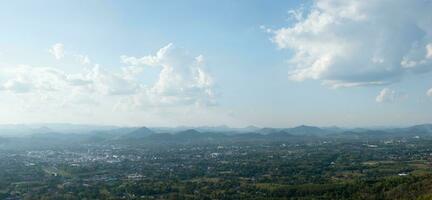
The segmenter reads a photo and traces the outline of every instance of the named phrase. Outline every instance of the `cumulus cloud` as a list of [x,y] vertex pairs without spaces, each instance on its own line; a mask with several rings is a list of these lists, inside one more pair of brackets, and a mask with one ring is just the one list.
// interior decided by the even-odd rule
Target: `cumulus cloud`
[[203,56],[192,56],[185,50],[181,48],[176,48],[173,44],[169,44],[162,48],[154,55],[150,55],[139,58],[127,56],[122,56],[121,58],[124,63],[136,68],[143,67],[160,67],[161,69],[158,79],[155,83],[146,87],[138,94],[129,99],[129,105],[135,105],[136,107],[140,107],[148,105],[173,105],[204,104],[209,105],[214,103],[213,79],[206,71],[204,68],[204,60]]
[[2,74],[9,77],[1,86],[2,90],[6,90],[15,93],[24,93],[37,91],[42,92],[46,92],[60,90],[62,87],[64,77],[64,73],[60,70],[53,68],[49,68],[35,67],[23,65],[12,68],[2,70]]
[[135,81],[127,79],[120,74],[112,73],[102,70],[99,65],[95,65],[95,66],[86,76],[87,80],[91,81],[93,89],[104,95],[126,95],[135,94],[139,88],[139,84]]
[[55,59],[59,60],[63,58],[65,55],[64,45],[61,43],[57,43],[53,45],[49,50],[49,51],[55,58]]
[[389,103],[394,102],[404,97],[404,95],[403,94],[396,91],[388,88],[383,88],[385,89],[382,89],[375,99],[377,103]]
[[72,51],[66,51],[65,49],[65,45],[62,43],[56,43],[49,49],[49,53],[54,56],[55,59],[59,60],[61,59],[72,60],[82,65],[91,65],[92,63],[88,55],[84,55],[79,53],[76,53]]
[[[160,49],[155,55],[150,55],[139,58],[125,56],[121,57],[123,63],[127,64],[116,71],[111,71],[97,64],[92,64],[87,56],[78,56],[86,66],[74,73],[64,71],[60,68],[25,66],[18,66],[0,69],[1,78],[0,83],[0,90],[19,95],[26,95],[33,99],[48,100],[61,106],[76,105],[99,105],[110,101],[113,107],[117,101],[116,108],[129,109],[150,108],[167,106],[171,107],[193,105],[214,105],[213,79],[205,69],[203,56],[192,56],[185,50],[170,44]],[[161,69],[156,81],[152,83],[147,83],[139,78],[144,71],[146,67],[156,67]]]
[[325,84],[334,87],[346,87],[388,84],[399,80],[407,73],[424,73],[432,70],[432,16],[430,12],[432,5],[431,1],[378,0],[368,1],[324,0],[316,0],[306,15],[302,10],[289,11],[295,20],[294,25],[272,31],[273,35],[272,40],[280,49],[289,49],[293,50],[293,57],[288,61],[292,67],[289,76],[291,80],[301,81],[309,79],[320,80]]

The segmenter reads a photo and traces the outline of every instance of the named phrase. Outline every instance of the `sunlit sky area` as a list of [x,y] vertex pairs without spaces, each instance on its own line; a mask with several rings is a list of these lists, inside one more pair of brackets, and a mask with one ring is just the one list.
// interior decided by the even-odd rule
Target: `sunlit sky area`
[[432,122],[432,0],[388,0],[356,1],[334,0],[297,1],[233,0],[204,1],[200,0],[171,1],[79,1],[18,1],[0,1],[0,123],[65,123],[162,126],[209,126],[224,125],[240,127],[249,125],[279,127],[286,127],[304,124],[323,126],[399,126]]

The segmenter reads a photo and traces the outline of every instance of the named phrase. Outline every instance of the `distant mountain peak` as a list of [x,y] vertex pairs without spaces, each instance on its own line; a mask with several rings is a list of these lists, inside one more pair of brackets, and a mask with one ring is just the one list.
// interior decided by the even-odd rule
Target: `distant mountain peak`
[[327,131],[322,129],[318,127],[305,125],[301,125],[296,127],[285,129],[285,130],[290,133],[296,135],[312,135],[323,134],[327,132]]
[[318,128],[319,130],[319,127],[313,126],[303,124],[301,125],[293,128]]
[[145,126],[143,126],[139,128],[136,130],[141,130],[152,131],[150,129]]
[[155,133],[155,132],[150,129],[146,127],[143,127],[139,128],[129,133],[128,133],[123,136],[124,138],[135,139],[146,137]]

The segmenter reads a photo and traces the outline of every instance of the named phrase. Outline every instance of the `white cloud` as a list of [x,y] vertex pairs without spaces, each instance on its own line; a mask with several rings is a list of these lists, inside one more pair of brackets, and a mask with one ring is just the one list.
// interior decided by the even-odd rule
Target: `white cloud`
[[51,68],[27,66],[19,66],[0,69],[0,73],[3,79],[0,83],[0,89],[2,93],[2,97],[8,96],[12,98],[16,98],[20,101],[14,101],[25,111],[41,111],[62,109],[67,107],[70,108],[82,107],[86,110],[104,106],[109,110],[113,107],[120,97],[135,94],[140,86],[136,83],[125,79],[120,75],[102,70],[97,64],[89,70],[84,70],[79,73],[68,73],[57,68]]
[[65,48],[63,43],[56,43],[49,49],[49,53],[53,55],[57,60],[64,59],[71,60],[72,58],[74,62],[77,62],[82,65],[90,65],[91,63],[89,56],[69,51],[65,51]]
[[426,53],[426,58],[431,59],[432,59],[432,43],[429,43],[426,47],[427,55]]
[[304,14],[304,8],[303,6],[298,9],[293,10],[289,10],[288,13],[289,14],[291,19],[293,19],[297,21],[299,21],[303,20]]
[[1,89],[3,90],[12,91],[16,93],[25,93],[31,91],[31,89],[32,85],[27,82],[19,77],[16,78],[18,79],[12,79],[7,81],[2,85]]
[[[169,106],[178,105],[187,105],[196,104],[205,105],[214,104],[213,78],[204,70],[204,61],[203,56],[191,56],[188,52],[183,49],[174,47],[171,43],[162,48],[154,55],[150,55],[140,58],[125,56],[120,57],[124,63],[131,65],[136,68],[148,66],[161,68],[158,80],[153,84],[143,88],[140,93],[124,101],[127,105],[131,105],[135,107],[139,107],[169,105]],[[135,70],[139,72],[141,70]]]
[[140,86],[136,81],[130,80],[127,79],[120,74],[111,73],[103,70],[98,66],[100,65],[96,65],[86,76],[88,80],[91,80],[93,88],[100,93],[104,95],[128,95],[135,94],[138,90]]
[[40,92],[44,91],[48,92],[53,91],[60,90],[62,87],[64,77],[64,73],[62,71],[52,68],[33,67],[31,66],[22,65],[15,67],[1,70],[1,73],[9,77],[2,85],[2,89],[5,90],[16,93],[24,93],[36,91]]
[[[0,108],[1,113],[8,113],[8,118],[2,122],[48,122],[99,123],[137,125],[145,123],[155,125],[200,125],[218,123],[234,124],[237,119],[227,116],[224,111],[211,105],[216,105],[216,96],[214,90],[214,80],[205,67],[204,57],[200,55],[192,55],[186,50],[169,44],[153,54],[138,58],[126,56],[121,56],[124,66],[110,67],[101,66],[84,54],[71,51],[64,51],[63,45],[55,45],[49,51],[57,58],[61,58],[56,66],[44,67],[33,65],[15,65],[9,64],[0,66],[0,100],[4,106]],[[149,68],[153,68],[151,74],[145,74]],[[153,73],[156,77],[150,77]],[[144,77],[149,79],[144,81]]]
[[[38,99],[34,105],[46,105],[55,104],[54,107],[67,107],[85,105],[97,106],[108,105],[122,109],[141,109],[161,107],[175,107],[201,105],[212,105],[216,102],[213,87],[213,78],[205,71],[203,56],[192,56],[185,50],[170,44],[160,49],[155,55],[145,56],[141,58],[122,56],[123,62],[131,66],[122,67],[117,71],[111,71],[97,64],[92,64],[87,56],[78,56],[86,66],[76,73],[70,73],[58,68],[26,66],[17,66],[0,69],[0,92],[6,91],[10,94],[22,95],[20,98]],[[162,68],[155,82],[144,84],[144,80],[139,79],[147,66]],[[29,103],[25,107],[37,108]],[[82,54],[71,54],[77,56]]]
[[397,92],[394,90],[387,88],[383,88],[385,89],[382,89],[375,99],[377,103],[389,103],[394,102],[404,97],[404,96],[406,96],[401,93]]
[[[128,64],[134,66],[156,66],[161,65],[161,61],[166,60],[167,60],[166,54],[174,49],[174,47],[172,43],[169,43],[169,44],[159,50],[156,54],[157,55],[149,55],[139,58],[126,56],[126,55],[121,56],[121,59],[123,63]],[[180,61],[184,59],[180,56],[185,56],[186,52],[179,52],[179,54],[175,55],[179,60]],[[174,55],[173,57],[167,58],[173,60],[174,60]]]
[[91,64],[91,62],[90,58],[86,55],[77,54],[76,56],[75,54],[75,56],[80,64],[85,65]]
[[292,67],[289,76],[291,80],[302,81],[308,79],[321,80],[324,84],[334,87],[348,87],[387,84],[400,80],[407,73],[423,73],[432,70],[432,15],[430,11],[432,7],[432,1],[417,1],[391,0],[377,1],[316,0],[308,13],[304,14],[301,10],[289,12],[296,21],[292,26],[272,31],[274,35],[272,41],[281,49],[293,49],[294,56],[288,61]]
[[430,88],[426,93],[426,95],[432,97],[432,88]]
[[65,55],[64,45],[61,43],[57,43],[53,45],[49,50],[50,53],[58,60],[62,59]]

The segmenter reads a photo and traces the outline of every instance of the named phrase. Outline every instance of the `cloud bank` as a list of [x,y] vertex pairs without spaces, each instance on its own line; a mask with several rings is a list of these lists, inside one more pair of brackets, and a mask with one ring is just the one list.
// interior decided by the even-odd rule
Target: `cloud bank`
[[332,87],[346,87],[390,84],[399,80],[408,73],[425,73],[431,71],[432,67],[432,17],[430,13],[432,9],[432,1],[379,0],[365,1],[325,0],[316,0],[308,13],[304,13],[302,9],[290,11],[293,16],[294,24],[288,27],[272,30],[273,35],[272,40],[280,49],[292,49],[293,55],[289,61],[292,68],[288,77],[292,80],[301,81],[309,79],[318,80]]
[[[128,56],[122,56],[120,61],[127,66],[120,67],[118,71],[111,71],[97,64],[92,64],[88,56],[77,54],[65,54],[64,45],[59,43],[52,46],[50,52],[56,60],[69,56],[73,57],[76,62],[82,66],[78,73],[70,73],[56,67],[39,67],[24,65],[2,68],[0,72],[0,92],[12,95],[19,95],[18,97],[24,99],[50,100],[51,106],[67,106],[88,105],[97,106],[103,104],[108,104],[114,109],[118,108],[125,109],[142,109],[168,106],[172,107],[202,105],[206,106],[215,104],[214,85],[213,77],[205,70],[203,55],[192,56],[184,49],[175,47],[172,43],[162,48],[154,55],[150,55],[139,58]],[[156,67],[161,69],[157,79],[154,83],[146,84],[139,77],[147,67]],[[42,103],[38,100],[37,104]]]

